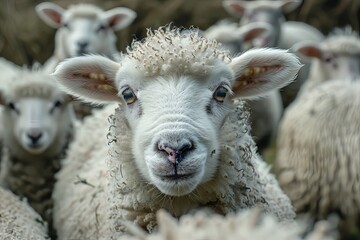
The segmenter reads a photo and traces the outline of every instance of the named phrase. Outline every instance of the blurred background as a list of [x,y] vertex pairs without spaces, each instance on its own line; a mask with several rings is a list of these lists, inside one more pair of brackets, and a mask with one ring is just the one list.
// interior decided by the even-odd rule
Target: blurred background
[[[222,6],[222,0],[87,0],[57,0],[51,1],[65,8],[71,4],[82,2],[93,3],[106,10],[119,6],[127,7],[132,9],[137,12],[138,16],[134,23],[122,31],[118,32],[118,49],[122,50],[135,38],[140,39],[144,37],[148,27],[154,28],[171,22],[175,25],[184,27],[195,26],[201,29],[205,29],[219,20],[225,18],[232,18],[225,11]],[[52,55],[54,44],[54,38],[55,30],[46,25],[36,14],[34,8],[42,0],[0,0],[0,56],[20,65],[26,64],[30,65],[35,61],[42,63]],[[359,31],[360,7],[360,0],[304,0],[301,6],[296,10],[286,16],[288,20],[294,20],[306,22],[316,27],[322,32],[326,34],[335,27],[342,27],[348,25],[352,25],[353,29]]]

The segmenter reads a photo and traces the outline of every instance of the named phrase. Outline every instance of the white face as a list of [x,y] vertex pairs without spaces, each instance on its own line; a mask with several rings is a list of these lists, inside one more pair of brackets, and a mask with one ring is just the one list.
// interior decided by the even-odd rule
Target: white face
[[7,103],[3,117],[7,118],[6,120],[9,124],[9,131],[13,132],[14,137],[18,143],[23,149],[31,154],[40,154],[46,150],[53,141],[59,130],[57,123],[61,117],[64,108],[63,100],[60,98],[55,98],[51,100],[40,98],[22,98],[16,101],[10,100]]
[[115,45],[115,36],[112,29],[107,26],[101,19],[82,18],[78,17],[76,18],[68,19],[64,17],[61,31],[65,32],[65,44],[68,53],[70,57],[79,56],[90,53],[109,54],[104,50],[108,48],[108,44]]
[[134,136],[132,144],[135,159],[139,170],[146,180],[152,183],[166,195],[179,196],[190,193],[200,184],[210,180],[216,170],[219,153],[219,135],[220,129],[231,107],[228,95],[231,88],[232,73],[227,70],[219,72],[215,72],[207,79],[195,79],[189,76],[150,79],[140,81],[134,76],[129,77],[129,73],[118,73],[118,79],[126,78],[126,80],[121,80],[118,89],[120,95],[126,104],[126,117]]
[[333,53],[327,52],[323,52],[321,59],[323,63],[324,68],[324,72],[326,76],[326,79],[348,79],[353,80],[357,79],[360,74],[360,57],[356,55],[341,55]]

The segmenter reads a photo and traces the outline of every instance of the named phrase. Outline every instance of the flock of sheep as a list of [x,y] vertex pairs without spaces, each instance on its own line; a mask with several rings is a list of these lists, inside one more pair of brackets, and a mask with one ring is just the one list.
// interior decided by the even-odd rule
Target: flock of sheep
[[[261,0],[255,1],[223,0],[223,6],[232,16],[239,17],[240,22],[221,21],[208,29],[182,29],[169,25],[148,31],[146,38],[134,42],[123,52],[117,52],[115,32],[129,26],[137,16],[134,11],[120,7],[105,11],[93,5],[81,4],[70,6],[66,9],[49,2],[40,3],[35,9],[41,19],[51,27],[57,28],[54,55],[42,66],[36,65],[26,70],[1,58],[0,68],[0,239],[195,239],[290,239],[327,240],[348,237],[359,224],[360,198],[356,193],[360,188],[360,37],[350,27],[338,29],[326,37],[316,29],[304,23],[286,21],[283,14],[293,10],[301,4],[301,0]],[[276,136],[277,155],[273,170],[259,155]]]

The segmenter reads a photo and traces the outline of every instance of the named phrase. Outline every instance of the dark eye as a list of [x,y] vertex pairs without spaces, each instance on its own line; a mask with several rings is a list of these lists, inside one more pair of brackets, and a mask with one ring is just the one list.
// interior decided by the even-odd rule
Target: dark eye
[[18,110],[13,102],[9,102],[8,104],[8,108],[9,108],[13,111],[17,113],[19,113],[19,110]]
[[68,23],[64,23],[63,22],[62,27],[69,29],[70,29],[70,27]]
[[104,25],[100,25],[98,29],[97,28],[97,32],[99,32],[105,30],[105,26]]
[[124,99],[127,104],[131,104],[135,102],[137,99],[136,95],[133,92],[130,88],[126,88],[122,93],[122,95]]
[[62,102],[60,100],[56,100],[58,101],[55,101],[53,106],[54,108],[58,108],[58,107],[62,106]]
[[219,102],[224,102],[226,96],[228,91],[225,87],[221,86],[217,88],[214,93],[213,96],[214,99]]

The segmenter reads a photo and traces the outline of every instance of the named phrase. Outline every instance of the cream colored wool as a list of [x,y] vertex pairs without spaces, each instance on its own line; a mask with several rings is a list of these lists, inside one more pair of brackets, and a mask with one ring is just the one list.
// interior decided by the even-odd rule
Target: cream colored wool
[[349,220],[359,219],[360,213],[360,198],[357,194],[360,190],[359,174],[360,164],[360,123],[359,119],[360,99],[360,82],[339,80],[321,84],[317,87],[303,94],[300,99],[293,103],[286,112],[280,128],[278,143],[278,148],[276,164],[279,175],[279,183],[292,201],[297,212],[309,212],[322,219],[332,212],[337,212]]
[[[72,58],[62,63],[54,74],[59,83],[69,92],[86,100],[97,102],[105,101],[121,103],[115,111],[113,105],[97,112],[94,116],[87,119],[79,130],[70,148],[62,169],[57,176],[58,181],[54,193],[54,222],[60,239],[116,239],[124,234],[123,221],[130,221],[150,232],[157,228],[156,213],[161,208],[178,217],[205,208],[220,215],[255,206],[283,221],[292,220],[295,216],[288,198],[280,189],[273,175],[269,173],[270,167],[256,154],[256,147],[249,133],[248,115],[243,102],[233,103],[230,95],[221,103],[214,98],[214,91],[230,85],[220,85],[225,81],[231,81],[232,86],[245,86],[260,83],[257,78],[250,83],[253,75],[267,79],[268,85],[245,91],[241,96],[261,94],[267,90],[283,86],[294,78],[300,67],[298,60],[295,56],[280,50],[261,49],[250,52],[242,58],[230,59],[227,52],[218,48],[217,42],[203,38],[195,31],[183,33],[177,28],[161,28],[150,33],[144,41],[134,43],[119,63],[97,56]],[[170,135],[171,143],[194,137],[195,148],[182,160],[178,159],[179,174],[166,153],[162,152],[157,143],[150,143],[158,135],[161,141]],[[125,86],[140,85],[137,91],[138,101],[125,106],[124,90],[119,86],[128,80]],[[199,171],[193,173],[195,177],[180,179],[195,167],[206,172],[200,177]],[[152,168],[170,174],[151,178]],[[207,94],[197,98],[192,97],[202,91]],[[160,180],[168,176],[176,178],[170,181]],[[208,101],[217,106],[205,108]],[[209,91],[209,85],[214,85],[219,87]],[[175,130],[186,129],[178,134]],[[164,128],[168,134],[162,135]],[[155,165],[160,158],[161,164]],[[234,87],[234,91],[242,92]]]
[[330,222],[324,221],[318,222],[313,230],[303,238],[304,226],[306,225],[294,222],[288,223],[281,223],[275,218],[269,215],[262,214],[259,209],[251,209],[249,210],[244,210],[236,214],[230,214],[225,217],[220,215],[213,215],[209,216],[202,212],[199,212],[193,215],[184,215],[178,221],[163,210],[157,211],[157,220],[159,224],[159,230],[151,234],[146,234],[130,224],[128,228],[132,230],[133,236],[127,236],[120,239],[125,240],[180,240],[184,239],[191,240],[198,240],[205,239],[210,240],[227,239],[250,240],[298,240],[302,239],[307,240],[329,240],[336,239],[337,234],[334,230],[334,224]]
[[29,205],[26,201],[22,201],[16,196],[12,193],[0,187],[0,239],[13,240],[41,240],[50,239],[47,235],[47,225],[42,219]]
[[[224,214],[253,206],[262,207],[267,212],[276,215],[278,219],[291,219],[295,217],[287,197],[282,194],[275,179],[269,172],[269,167],[256,155],[254,142],[248,133],[250,127],[246,124],[247,114],[241,103],[237,108],[236,112],[230,116],[221,132],[222,151],[220,167],[218,172],[213,180],[199,187],[192,194],[181,197],[171,197],[163,194],[153,186],[147,183],[140,177],[133,160],[130,145],[131,133],[128,128],[121,109],[117,109],[110,119],[110,127],[103,122],[115,107],[111,106],[94,114],[93,118],[87,118],[79,131],[69,151],[64,167],[57,176],[58,180],[54,194],[55,204],[54,209],[55,223],[59,239],[111,239],[103,236],[113,236],[122,235],[123,228],[120,220],[127,220],[135,223],[152,232],[156,225],[156,211],[161,208],[166,209],[176,216],[180,216],[193,209],[205,207]],[[106,134],[110,148],[104,147]],[[109,152],[110,157],[106,158],[108,167],[105,165],[104,156]]]

